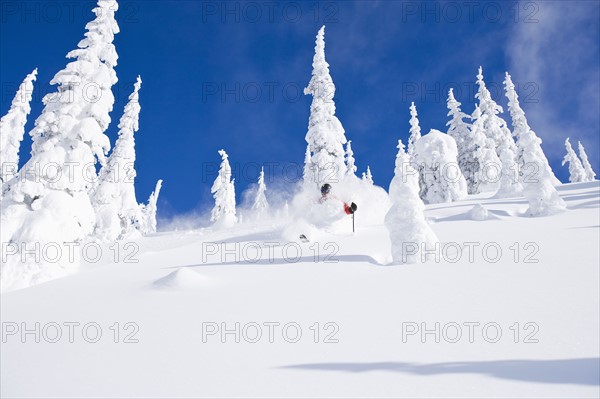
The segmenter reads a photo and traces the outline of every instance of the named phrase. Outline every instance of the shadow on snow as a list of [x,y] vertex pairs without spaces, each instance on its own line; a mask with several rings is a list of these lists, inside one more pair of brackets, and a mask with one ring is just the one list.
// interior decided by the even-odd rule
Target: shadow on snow
[[357,373],[380,371],[405,373],[419,375],[456,374],[482,374],[503,379],[554,384],[600,385],[600,358],[580,358],[576,359],[538,360],[509,360],[487,361],[457,362],[422,364],[395,362],[367,363],[320,363],[283,366],[282,369],[287,369]]

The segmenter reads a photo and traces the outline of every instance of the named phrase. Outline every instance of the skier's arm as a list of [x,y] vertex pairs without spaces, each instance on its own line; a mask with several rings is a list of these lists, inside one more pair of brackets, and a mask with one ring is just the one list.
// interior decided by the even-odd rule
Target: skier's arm
[[346,214],[350,215],[356,212],[357,208],[357,205],[353,202],[350,204],[345,204],[344,202],[344,210]]
[[334,199],[342,203],[343,207],[345,213],[349,215],[353,214],[357,209],[357,205],[353,202],[352,201],[349,205],[343,201],[338,197],[334,195],[330,195],[330,198]]

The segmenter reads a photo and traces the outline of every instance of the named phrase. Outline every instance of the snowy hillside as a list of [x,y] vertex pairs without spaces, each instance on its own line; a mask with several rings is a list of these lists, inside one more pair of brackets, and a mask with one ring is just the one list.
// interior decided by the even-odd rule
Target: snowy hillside
[[[210,25],[192,2],[179,7],[152,2],[151,32],[143,33],[118,0],[100,0],[81,6],[89,11],[78,42],[73,39],[74,20],[24,34],[11,33],[10,48],[32,49],[40,66],[24,78],[0,123],[0,324],[0,397],[122,398],[213,397],[600,397],[600,183],[596,180],[597,151],[586,153],[583,142],[597,144],[597,117],[589,121],[581,115],[595,104],[589,95],[574,109],[566,92],[542,103],[528,98],[522,68],[495,62],[510,56],[498,52],[498,24],[490,24],[493,35],[484,40],[481,29],[445,29],[435,36],[417,34],[418,40],[369,39],[348,20],[327,27],[319,21],[264,30],[259,24],[244,33]],[[300,90],[312,103],[270,99],[268,104],[239,96],[240,79],[251,78],[259,88],[256,72],[267,73],[270,89],[301,80]],[[440,85],[441,74],[452,77],[435,102],[404,89],[407,82]],[[558,130],[564,141],[570,184],[561,184],[556,175]],[[455,61],[465,56],[476,80],[468,97],[459,95],[467,67]],[[54,52],[71,42],[64,67],[58,70]],[[381,19],[352,5],[372,22],[399,21],[387,12]],[[536,60],[521,61],[529,70],[544,59],[540,50],[530,46]],[[430,42],[456,56],[452,58],[417,46]],[[4,64],[29,64],[23,55],[11,53]],[[569,75],[592,76],[581,66],[569,65]],[[226,43],[211,40],[211,32],[232,34]],[[311,66],[308,34],[317,28]],[[443,60],[433,69],[419,67],[425,59]],[[192,22],[172,16],[181,10],[196,17]],[[564,89],[570,80],[555,78],[551,86]],[[47,46],[36,40],[47,37],[65,39]],[[331,73],[342,77],[343,91],[337,90]],[[598,43],[583,46],[592,59]],[[25,36],[36,37],[35,45],[24,45]],[[452,40],[450,31],[471,32]],[[542,28],[540,36],[561,42]],[[248,165],[256,168],[256,177],[246,174]],[[514,82],[506,67],[518,70]],[[569,43],[580,41],[564,30]],[[221,95],[210,89],[220,81]],[[207,99],[221,97],[216,108]],[[594,80],[584,86],[594,92]],[[398,42],[402,51],[387,47]],[[185,28],[196,29],[181,38]]]
[[2,294],[1,397],[408,397],[599,397],[599,297],[600,185],[598,181],[557,187],[569,210],[549,217],[532,218],[521,215],[529,208],[525,198],[489,199],[490,194],[480,194],[453,203],[428,205],[425,213],[441,243],[438,262],[433,258],[425,264],[388,266],[390,250],[389,234],[384,225],[363,225],[360,207],[356,215],[357,232],[352,235],[350,218],[333,234],[312,235],[310,243],[290,242],[286,232],[291,220],[265,225],[243,223],[234,230],[203,230],[160,233],[132,241],[118,255],[119,263],[112,262],[113,250],[107,244],[101,261],[83,264],[76,274],[33,287]]

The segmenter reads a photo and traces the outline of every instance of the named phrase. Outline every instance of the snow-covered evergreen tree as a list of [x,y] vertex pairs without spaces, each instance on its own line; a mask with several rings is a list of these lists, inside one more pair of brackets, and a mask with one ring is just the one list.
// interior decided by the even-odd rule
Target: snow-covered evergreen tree
[[549,169],[545,167],[546,158],[541,148],[541,141],[531,129],[526,129],[521,132],[517,142],[518,150],[522,154],[524,163],[537,172],[531,176],[525,176],[522,181],[524,189],[523,193],[529,204],[528,214],[532,216],[544,216],[563,211],[566,207],[565,203],[560,197],[553,183],[552,175]]
[[594,181],[595,179],[596,173],[594,172],[584,148],[585,147],[579,141],[578,144],[579,155],[581,159],[583,167],[584,167],[586,177],[586,181]]
[[[521,154],[517,155],[518,150],[512,138],[509,140],[501,140],[497,151],[502,165],[501,170],[500,185],[495,196],[497,198],[508,198],[522,195],[523,187],[521,183],[522,178],[519,171],[520,167],[516,160],[522,158]],[[516,104],[510,103],[514,113],[519,112],[515,108],[519,106],[518,99]],[[505,79],[505,85],[509,84]],[[510,132],[507,127],[506,126],[506,131]],[[511,79],[508,75],[506,79]],[[520,135],[520,130],[516,132]],[[514,94],[516,100],[516,91]],[[504,123],[504,119],[500,121]]]
[[[94,166],[98,160],[103,164],[110,145],[109,139],[104,133],[111,120],[109,115],[113,107],[114,99],[111,89],[118,79],[114,70],[118,56],[113,44],[114,36],[120,31],[114,16],[119,4],[114,0],[99,0],[93,11],[97,17],[86,25],[85,39],[78,43],[79,48],[68,53],[67,58],[75,59],[53,77],[50,83],[57,86],[57,91],[44,97],[45,108],[37,120],[31,134],[33,140],[31,157],[21,170],[19,178],[12,179],[5,186],[5,196],[2,202],[2,240],[22,246],[29,243],[43,246],[50,242],[62,244],[78,242],[93,232],[95,224],[95,213],[87,190],[97,178]],[[12,259],[19,261],[5,263],[2,268],[2,289],[9,289],[20,284],[31,285],[57,277],[77,267],[78,261],[73,262],[66,256],[54,263],[41,263],[31,255],[26,262],[21,262],[18,255]],[[68,248],[63,249],[62,254],[69,254]]]
[[335,105],[334,100],[335,86],[329,72],[329,65],[325,59],[324,25],[319,31],[316,40],[315,53],[312,66],[313,66],[312,77],[308,85],[304,90],[305,95],[312,95],[313,97],[306,140],[309,145],[312,156],[311,160],[314,168],[314,181],[318,187],[325,183],[333,183],[341,181],[347,170],[344,160],[344,145],[346,141],[345,132],[340,121],[335,115]]
[[479,88],[476,97],[479,101],[479,107],[482,116],[485,116],[484,129],[486,136],[494,141],[494,147],[498,156],[501,157],[501,153],[507,149],[516,154],[516,145],[508,128],[505,121],[497,115],[503,112],[503,108],[493,100],[489,91],[487,88],[483,79],[482,68],[479,66],[479,72],[477,76],[477,83]]
[[438,239],[428,224],[424,214],[425,205],[419,196],[418,174],[412,167],[409,155],[405,152],[403,143],[400,139],[397,146],[398,152],[395,163],[395,174],[389,189],[389,195],[392,202],[392,206],[385,217],[385,223],[388,230],[392,246],[392,262],[398,264],[409,263],[415,263],[423,261],[423,250],[434,250]]
[[460,110],[461,103],[455,99],[452,88],[449,89],[447,101],[447,107],[449,111],[447,115],[452,119],[445,124],[448,126],[447,134],[454,138],[457,144],[459,155],[459,161],[462,153],[464,156],[469,147],[468,145],[470,133],[469,124],[464,121],[465,118],[469,118],[469,116]]
[[347,170],[346,171],[346,175],[352,177],[356,177],[356,174],[357,168],[355,165],[355,160],[353,151],[351,145],[351,140],[349,140],[346,145],[346,151],[345,153]]
[[370,168],[370,166],[367,166],[367,170],[365,174],[364,171],[362,175],[362,180],[367,182],[372,185],[374,184],[373,177]]
[[94,232],[95,237],[104,241],[111,241],[121,238],[129,237],[136,232],[133,228],[139,207],[136,199],[134,181],[136,174],[134,167],[136,157],[134,133],[139,130],[139,114],[141,110],[139,102],[139,92],[142,82],[138,75],[133,92],[130,96],[119,124],[119,131],[118,138],[109,159],[100,172],[98,184],[92,192],[92,203],[96,212],[96,224]]
[[223,149],[218,152],[222,156],[222,161],[218,175],[213,184],[211,191],[215,200],[215,205],[211,214],[211,220],[217,227],[230,227],[237,222],[236,211],[236,205],[234,180],[231,179],[231,168],[228,159],[228,155]]
[[303,184],[305,188],[314,189],[315,185],[314,171],[314,167],[312,163],[311,156],[310,145],[307,145],[304,162],[303,177]]
[[155,189],[151,194],[148,200],[148,203],[139,205],[139,209],[135,225],[136,230],[140,232],[144,236],[155,233],[157,230],[157,218],[156,220],[158,198],[162,187],[162,180],[158,180]]
[[501,167],[500,185],[495,195],[495,198],[510,198],[520,196],[523,191],[523,187],[520,181],[519,170],[516,160],[515,152],[511,148],[504,147],[501,151],[500,155]]
[[456,141],[458,152],[457,160],[462,173],[467,183],[468,194],[474,194],[478,193],[480,166],[477,150],[485,140],[485,136],[481,128],[476,133],[471,133],[470,125],[463,119],[471,117],[460,110],[461,103],[456,100],[453,93],[452,87],[448,92],[447,107],[449,111],[447,115],[451,117],[451,120],[447,122],[448,129],[447,134],[451,136]]
[[412,161],[413,160],[414,154],[414,148],[416,143],[421,137],[421,131],[418,116],[417,110],[414,102],[411,102],[410,111],[411,118],[409,122],[411,126],[409,132],[410,133],[408,141],[408,154]]
[[[516,139],[518,141],[521,135],[526,132],[531,131],[531,129],[526,118],[525,113],[521,108],[515,86],[510,75],[507,71],[504,79],[505,94],[508,100],[508,108],[511,116],[513,129],[513,135]],[[518,146],[516,156],[518,167],[520,180],[522,180],[524,176],[523,175],[530,167],[525,164],[521,146]],[[542,165],[549,175],[550,175],[554,185],[560,184],[551,168],[546,156],[543,152],[539,154]]]
[[471,182],[471,189],[470,194],[475,194],[493,189],[497,190],[497,183],[499,182],[502,165],[500,160],[496,153],[495,144],[493,140],[486,136],[485,131],[485,123],[488,117],[482,114],[478,104],[472,115],[473,123],[471,127],[471,131],[473,143],[473,153],[478,162],[467,174],[468,178]]
[[17,174],[19,161],[19,153],[20,145],[24,135],[27,118],[31,110],[30,102],[31,102],[33,90],[33,83],[36,79],[37,75],[37,68],[32,73],[28,75],[20,85],[7,114],[0,119],[0,191],[4,182],[12,178]]
[[261,170],[258,181],[258,185],[257,190],[252,208],[257,216],[261,216],[265,215],[269,208],[269,205],[265,195],[266,189],[265,181],[264,176],[264,168],[261,168]]
[[[457,158],[460,169],[467,183],[467,190],[469,194],[476,194],[481,192],[482,188],[489,184],[498,181],[502,163],[496,154],[494,141],[485,135],[485,126],[489,116],[482,114],[478,104],[471,117],[460,110],[461,103],[456,100],[453,93],[453,89],[449,89],[447,104],[449,110],[448,115],[452,119],[447,122],[448,130],[448,135],[455,139],[457,146],[458,154]],[[472,126],[465,122],[465,117],[474,120]]]
[[564,158],[562,162],[563,167],[568,161],[570,175],[569,180],[571,183],[575,183],[587,181],[586,174],[585,170],[580,160],[571,146],[569,138],[565,139],[565,145],[567,153]]
[[421,137],[415,145],[413,163],[418,168],[419,176],[420,196],[428,204],[450,202],[462,199],[467,196],[467,185],[458,165],[457,158],[458,153],[456,143],[452,137],[437,130],[433,129],[426,135]]

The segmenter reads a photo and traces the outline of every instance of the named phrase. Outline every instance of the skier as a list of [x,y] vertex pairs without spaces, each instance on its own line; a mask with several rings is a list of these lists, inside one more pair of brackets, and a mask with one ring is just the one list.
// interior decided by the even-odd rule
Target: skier
[[350,204],[345,203],[338,198],[338,197],[334,195],[330,195],[332,187],[331,185],[326,183],[321,188],[321,198],[319,199],[319,203],[323,203],[329,200],[330,198],[341,202],[344,208],[344,212],[348,215],[353,214],[357,209],[357,205],[353,202]]
[[[321,188],[321,196],[318,201],[318,204],[323,205],[328,205],[324,209],[329,208],[330,210],[338,207],[331,201],[340,202],[346,215],[352,215],[353,219],[353,232],[354,230],[354,214],[357,210],[357,206],[353,201],[349,204],[346,203],[333,194],[331,193],[332,187],[330,184],[324,184]],[[325,212],[319,214],[321,221],[328,219],[328,211],[323,211]],[[301,241],[305,242],[309,241],[305,234],[301,234],[300,237]],[[333,219],[329,219],[332,221],[335,219],[339,218],[339,216],[333,216]],[[333,215],[337,215],[337,211],[333,211]],[[320,217],[325,216],[324,219]]]

